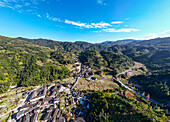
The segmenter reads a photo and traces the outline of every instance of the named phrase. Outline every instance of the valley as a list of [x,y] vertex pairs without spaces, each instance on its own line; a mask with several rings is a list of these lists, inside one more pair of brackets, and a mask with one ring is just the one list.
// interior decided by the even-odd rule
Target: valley
[[170,122],[170,16],[168,16],[170,12],[170,0],[0,0],[0,122]]
[[[73,43],[69,42],[56,42],[48,40],[33,40],[20,38],[16,39],[4,37],[0,37],[1,50],[0,55],[1,56],[0,63],[0,112],[0,121],[32,121],[30,122],[39,121],[64,121],[107,121],[122,121],[126,120],[131,121],[153,121],[169,121],[169,107],[168,103],[169,99],[169,83],[168,79],[169,75],[169,62],[168,64],[169,56],[168,51],[164,49],[159,50],[152,47],[138,47],[134,46],[129,47],[126,45],[105,46],[98,44],[92,44],[84,42],[77,42]],[[154,94],[153,92],[157,87],[161,87],[161,92]],[[166,55],[159,55],[163,51],[167,51]],[[161,82],[156,81],[165,76]],[[129,43],[142,43],[137,41]],[[159,58],[156,62],[155,58]],[[154,65],[150,65],[151,62]],[[157,94],[161,94],[158,97]]]

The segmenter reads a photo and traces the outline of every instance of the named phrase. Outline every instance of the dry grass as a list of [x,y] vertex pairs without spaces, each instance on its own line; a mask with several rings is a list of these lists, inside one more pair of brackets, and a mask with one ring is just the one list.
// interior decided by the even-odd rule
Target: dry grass
[[133,93],[129,91],[127,91],[125,95],[127,97],[132,98],[136,98],[134,94],[135,93]]
[[73,83],[77,80],[73,78],[75,77],[70,77],[65,79],[59,80],[55,80],[54,83]]
[[37,61],[36,64],[40,66],[43,66],[45,64],[40,61]]
[[143,65],[143,64],[139,62],[135,62],[137,68],[141,68]]
[[87,80],[83,78],[80,78],[78,84],[76,85],[76,89],[83,90],[87,90],[102,91],[107,89],[111,89],[119,87],[117,84],[112,81],[112,79],[108,79],[93,81]]
[[[144,73],[144,71],[140,69],[145,65],[141,64],[143,63],[135,62],[136,66],[136,68],[131,71],[127,73],[128,78],[127,79],[135,75],[140,75],[138,74]],[[137,69],[137,70],[136,71],[136,69]]]

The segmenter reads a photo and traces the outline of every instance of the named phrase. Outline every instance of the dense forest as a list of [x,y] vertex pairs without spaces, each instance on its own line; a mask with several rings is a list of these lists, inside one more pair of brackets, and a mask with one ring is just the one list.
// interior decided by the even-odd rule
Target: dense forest
[[108,48],[104,46],[99,44],[93,44],[85,42],[79,41],[73,42],[75,43],[71,42],[66,42],[56,41],[44,39],[29,39],[18,37],[20,38],[16,38],[22,40],[38,45],[51,48],[52,49],[66,51],[70,52],[79,53],[84,50],[89,50],[87,49],[95,50],[99,50],[97,51],[106,49]]
[[[77,54],[81,53],[83,51],[84,53],[89,50],[95,50],[95,51],[90,53],[93,53],[94,57],[92,55],[90,60],[89,58],[88,61],[81,60],[84,62],[90,65],[104,64],[104,66],[109,65],[109,61],[105,59],[100,55],[96,56],[97,52],[96,51],[101,52],[104,50],[114,52],[118,54],[122,53],[123,54],[131,58],[135,61],[141,62],[141,63],[145,64],[148,70],[148,73],[137,77],[137,76],[133,77],[133,82],[140,84],[142,86],[142,90],[146,91],[151,94],[151,96],[158,99],[162,101],[166,101],[167,99],[168,92],[170,92],[168,89],[170,88],[170,78],[169,80],[170,74],[170,38],[168,37],[166,38],[159,38],[148,40],[138,41],[131,40],[127,42],[129,43],[123,43],[123,45],[116,45],[115,46],[116,42],[114,44],[110,43],[106,44],[92,44],[84,42],[77,42],[73,43],[69,42],[58,42],[50,40],[38,39],[31,40],[29,39],[20,38],[20,39],[25,40],[32,43],[47,47],[49,47],[52,49],[61,49],[65,51],[71,51]],[[166,92],[166,95],[162,95],[165,97],[158,97],[158,95],[154,95],[155,91],[155,89],[157,89],[163,84],[167,85],[167,87],[161,87],[161,90],[158,92],[161,94],[165,94]],[[86,55],[84,58],[88,58]],[[91,61],[92,59],[92,62],[88,62]],[[152,88],[149,87],[152,86]]]
[[105,45],[103,46],[111,47],[115,45],[123,45],[128,44],[132,42],[139,41],[143,41],[141,40],[127,39],[122,39],[124,40],[111,41],[107,41],[100,43],[96,43],[98,44]]
[[110,47],[108,50],[115,52],[121,52],[126,55],[132,58],[133,60],[138,61],[143,63],[151,70],[158,70],[169,69],[170,67],[170,63],[169,65],[170,59],[170,51],[168,50],[161,50],[157,49],[154,47],[141,47],[137,46],[136,48],[136,46],[132,47],[119,45],[115,45],[117,46]]
[[[146,65],[148,72],[139,76],[133,76],[131,81],[140,85],[141,85],[141,90],[150,93],[153,98],[160,101],[165,101],[169,100],[170,76],[170,38],[160,38],[148,40],[140,41],[134,41],[126,44],[110,46],[110,45],[93,44],[85,42],[78,41],[73,43],[71,42],[64,42],[42,39],[29,39],[21,38],[14,39],[8,38],[1,36],[0,39],[0,70],[0,86],[1,92],[6,91],[11,83],[28,86],[29,85],[35,85],[39,83],[43,83],[49,80],[49,81],[66,77],[70,75],[70,71],[63,65],[74,62],[71,59],[72,54],[74,53],[79,56],[80,60],[85,64],[90,66],[94,66],[98,68],[106,67],[112,69],[112,71],[116,71],[113,74],[120,72],[134,65],[132,60],[140,62]],[[43,75],[49,75],[49,77],[43,77]],[[63,75],[57,75],[61,73]],[[30,65],[30,67],[27,66]]]
[[104,67],[108,67],[113,70],[114,74],[116,74],[120,72],[130,68],[131,66],[132,68],[134,64],[132,60],[132,59],[126,56],[121,53],[116,53],[109,51],[101,51],[99,52],[95,50],[87,50],[80,53],[79,58],[82,63],[91,67],[95,66],[99,68]]
[[169,91],[170,93],[170,78],[169,80],[170,74],[170,50],[164,49],[157,49],[157,47],[149,47],[135,46],[131,47],[127,46],[117,45],[109,48],[109,50],[116,52],[121,52],[126,55],[130,57],[135,61],[141,62],[141,63],[145,64],[148,70],[147,74],[143,74],[139,76],[135,76],[131,78],[132,82],[137,84],[141,85],[141,90],[144,91],[149,92],[147,93],[151,94],[152,98],[156,99],[156,100],[164,102],[169,100],[170,98]]
[[137,42],[132,42],[127,45],[131,46],[135,46],[150,47],[154,47],[158,49],[161,49],[170,50],[170,37],[165,37],[167,38],[159,38],[148,40],[141,41]]
[[24,86],[28,86],[37,85],[45,83],[49,81],[53,81],[57,79],[62,79],[70,76],[71,72],[63,65],[74,62],[71,58],[71,54],[63,52],[59,52],[51,49],[49,48],[43,47],[26,42],[21,40],[3,37],[0,37],[0,93],[4,92],[8,90],[10,85]]
[[107,63],[103,58],[99,52],[95,50],[88,50],[83,52],[79,55],[79,57],[80,61],[84,64],[91,67],[96,66],[100,68],[102,66],[106,66],[107,64]]
[[82,41],[71,43],[73,42],[62,42],[49,40],[43,39],[32,39],[18,38],[41,46],[49,47],[52,49],[68,51],[70,52],[81,53],[82,51],[89,50],[95,50],[100,52],[100,51],[104,50],[116,52],[121,52],[126,55],[132,58],[133,60],[141,62],[145,64],[149,69],[154,70],[161,70],[166,67],[166,69],[169,69],[170,67],[170,63],[169,65],[170,59],[170,51],[167,49],[170,49],[170,38],[161,38],[149,40],[140,41],[136,41],[129,43],[125,45],[115,45],[110,47],[108,44],[108,46],[97,44],[93,44],[85,42],[80,42]]
[[139,102],[135,99],[130,98],[126,97],[126,99],[118,95],[113,94],[108,92],[93,92],[92,96],[92,100],[90,106],[90,110],[88,114],[87,121],[100,122],[108,122],[110,121],[123,122],[127,121],[132,122],[136,122],[141,121],[146,122],[165,121],[169,121],[169,120],[163,111],[163,110],[159,109],[161,108],[156,106],[154,107],[150,106],[150,105]]
[[164,79],[169,79],[169,76],[167,75],[150,75],[146,74],[144,75],[140,75],[131,77],[131,81],[134,83],[136,83],[141,86],[140,92],[145,92],[145,94],[150,94],[152,98],[160,102],[165,103],[165,106],[168,100],[169,102],[170,98],[170,84],[169,84],[170,82],[166,82],[169,80],[161,80]]

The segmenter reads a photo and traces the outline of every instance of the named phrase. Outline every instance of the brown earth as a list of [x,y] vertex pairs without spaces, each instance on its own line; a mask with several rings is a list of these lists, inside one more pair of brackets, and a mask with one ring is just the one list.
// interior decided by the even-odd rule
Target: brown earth
[[136,98],[134,94],[135,93],[133,93],[129,91],[127,91],[125,95],[126,97],[135,98]]

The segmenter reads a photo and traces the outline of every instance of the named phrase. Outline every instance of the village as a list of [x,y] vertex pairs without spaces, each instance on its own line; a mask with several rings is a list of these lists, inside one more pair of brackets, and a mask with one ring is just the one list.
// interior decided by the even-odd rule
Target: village
[[77,77],[74,77],[75,81],[73,82],[66,82],[50,83],[39,86],[29,89],[24,92],[22,92],[22,97],[18,103],[18,107],[12,111],[10,112],[12,113],[9,119],[8,118],[8,122],[35,122],[39,121],[46,122],[64,122],[68,121],[75,122],[85,122],[90,106],[91,96],[91,92],[85,92],[86,90],[90,91],[97,90],[105,90],[109,89],[118,88],[119,86],[111,80],[114,78],[111,75],[107,74],[103,76],[97,75],[96,76],[95,70],[91,68],[88,66],[81,64],[77,58],[72,67],[73,69],[72,74]]
[[80,77],[82,68],[81,63],[79,63],[76,59],[73,66],[75,70],[72,72],[76,75],[78,75],[76,82],[55,83],[51,83],[45,84],[41,86],[37,86],[33,88],[29,89],[24,92],[22,92],[22,97],[19,101],[17,107],[10,111],[12,113],[8,120],[8,122],[35,122],[39,121],[46,122],[57,122],[55,121],[62,122],[70,121],[77,122],[85,122],[85,118],[86,118],[89,107],[90,107],[91,93],[83,93],[83,92],[79,90],[74,88],[76,84],[77,81],[78,83],[78,77]]
[[57,121],[62,122],[69,121],[71,120],[76,122],[79,121],[85,121],[84,118],[86,118],[87,113],[89,108],[90,97],[90,93],[84,94],[83,92],[79,91],[73,91],[70,89],[72,85],[73,84],[66,83],[64,84],[57,84],[59,85],[51,84],[43,85],[41,86],[37,89],[24,93],[24,95],[28,97],[27,98],[25,104],[19,108],[18,112],[14,113],[10,121],[15,122],[15,121],[26,122],[30,122],[28,121],[34,122],[38,121],[49,122],[53,122]]

